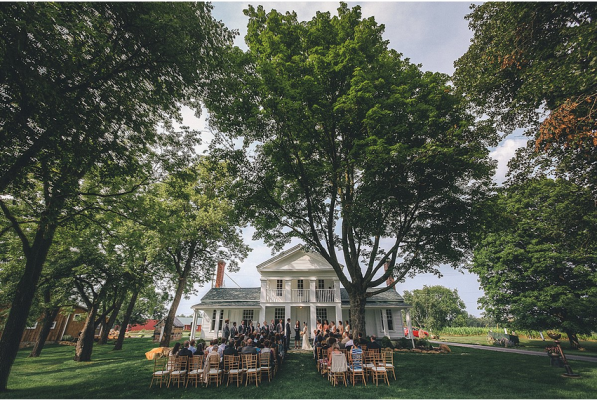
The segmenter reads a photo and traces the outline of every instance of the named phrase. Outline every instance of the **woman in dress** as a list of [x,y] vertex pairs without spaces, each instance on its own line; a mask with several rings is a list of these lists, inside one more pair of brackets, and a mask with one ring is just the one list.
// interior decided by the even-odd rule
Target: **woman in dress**
[[323,331],[323,326],[321,320],[318,320],[316,326],[317,332],[318,330],[321,334]]
[[301,340],[300,336],[301,330],[300,326],[300,322],[301,321],[297,320],[294,328],[295,332],[295,336],[294,341],[295,341],[294,345],[294,349],[298,349],[299,348],[300,340]]
[[302,350],[307,350],[312,351],[313,349],[309,342],[308,333],[308,327],[306,322],[305,321],[303,325],[302,336],[303,336],[302,341]]

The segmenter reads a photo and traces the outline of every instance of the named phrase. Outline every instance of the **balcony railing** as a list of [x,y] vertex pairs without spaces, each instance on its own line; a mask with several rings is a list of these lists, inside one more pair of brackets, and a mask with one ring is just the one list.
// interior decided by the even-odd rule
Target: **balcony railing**
[[269,302],[282,302],[286,301],[286,290],[284,289],[267,289],[266,292],[266,301]]
[[292,289],[291,296],[291,301],[294,302],[298,302],[300,303],[305,302],[309,302],[309,290],[307,289]]
[[[310,291],[307,289],[291,289],[289,301],[296,303],[301,303],[313,301],[323,303],[335,302],[335,289],[315,289],[315,299],[310,299]],[[266,302],[284,302],[288,300],[286,296],[288,292],[286,289],[266,289]]]
[[335,300],[335,290],[333,289],[316,289],[316,302],[334,302]]

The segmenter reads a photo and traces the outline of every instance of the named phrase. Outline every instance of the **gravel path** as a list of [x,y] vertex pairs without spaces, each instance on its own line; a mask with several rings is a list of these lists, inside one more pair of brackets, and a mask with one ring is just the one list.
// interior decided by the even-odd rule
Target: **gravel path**
[[[434,341],[430,341],[431,343],[436,344],[445,344],[449,346],[471,348],[490,351],[505,352],[537,356],[547,357],[545,352],[526,350],[511,348],[496,347],[479,345],[456,343],[450,342]],[[597,362],[597,357],[588,356],[570,355],[564,353],[567,359],[572,360],[584,361],[593,362]]]

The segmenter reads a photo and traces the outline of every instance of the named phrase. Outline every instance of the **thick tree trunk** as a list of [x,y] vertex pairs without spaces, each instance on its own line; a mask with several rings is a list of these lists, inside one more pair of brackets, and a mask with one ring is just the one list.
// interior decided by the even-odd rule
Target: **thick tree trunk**
[[98,344],[106,344],[108,340],[109,333],[114,324],[119,313],[124,299],[118,301],[110,317],[106,323],[105,321],[105,317],[102,321],[104,328],[102,331],[100,339]]
[[[30,357],[39,357],[42,351],[53,324],[58,314],[60,307],[55,307],[53,308],[46,308],[44,311],[43,325],[36,340],[36,342],[29,356]],[[60,340],[60,338],[57,339]]]
[[160,347],[170,347],[171,332],[172,332],[174,318],[182,296],[184,289],[186,286],[186,278],[179,278],[177,289],[171,306],[167,317],[165,322],[164,333],[161,341],[160,342]]
[[138,297],[139,292],[138,290],[134,290],[123,319],[121,325],[119,335],[116,342],[113,350],[121,350],[126,333],[126,329],[128,325],[136,302]]
[[95,303],[88,311],[86,320],[82,331],[77,342],[75,353],[74,361],[91,361],[91,356],[93,348],[94,341],[95,327],[96,329],[95,321],[98,306]]
[[365,318],[366,290],[360,290],[356,289],[351,291],[349,295],[351,320],[350,321],[351,331],[353,335],[354,340],[357,341],[358,339],[358,334],[362,333],[364,338],[367,334],[366,329]]
[[567,331],[564,332],[567,334],[569,342],[572,348],[577,349],[581,348],[577,334],[573,332]]
[[0,342],[0,392],[6,390],[11,368],[14,362],[25,327],[39,279],[56,229],[55,225],[42,223],[38,228],[34,242],[30,249],[25,252],[26,260],[24,272],[17,285],[11,306]]

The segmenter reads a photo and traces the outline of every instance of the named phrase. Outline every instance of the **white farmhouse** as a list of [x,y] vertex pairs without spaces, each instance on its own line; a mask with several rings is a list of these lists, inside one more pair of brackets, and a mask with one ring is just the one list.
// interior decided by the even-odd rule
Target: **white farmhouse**
[[[253,288],[235,288],[215,287],[206,293],[199,304],[192,306],[195,322],[203,313],[202,328],[202,337],[207,340],[222,336],[223,321],[227,319],[240,325],[243,320],[247,321],[251,320],[255,326],[259,322],[290,318],[294,327],[294,321],[307,322],[311,338],[318,319],[338,322],[350,320],[348,291],[340,287],[340,282],[332,266],[319,254],[303,250],[302,246],[298,245],[277,255],[256,267],[261,276],[261,287]],[[408,312],[409,307],[394,288],[367,299],[366,310],[366,335],[387,336],[393,339],[404,337],[402,312],[406,312],[407,321],[411,323]],[[216,286],[221,286],[224,265],[219,265]]]

